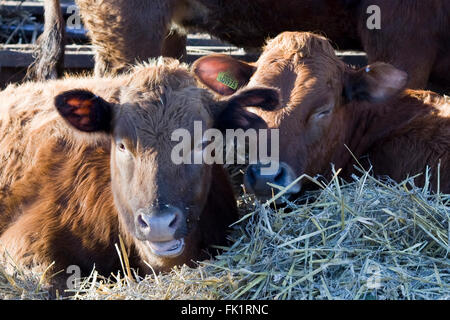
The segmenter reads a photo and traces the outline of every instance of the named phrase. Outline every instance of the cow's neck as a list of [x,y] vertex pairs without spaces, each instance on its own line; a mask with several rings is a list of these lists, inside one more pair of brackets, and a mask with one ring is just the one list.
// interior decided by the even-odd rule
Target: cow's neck
[[222,166],[215,164],[212,169],[212,181],[207,200],[204,210],[203,210],[200,222],[200,228],[202,230],[202,241],[204,245],[209,246],[213,244],[224,245],[223,240],[227,231],[227,227],[238,220],[238,212],[233,190],[228,176]]
[[[345,139],[348,149],[343,146],[341,157],[342,161],[340,164],[344,171],[344,175],[350,175],[354,170],[355,158],[362,164],[369,162],[376,170],[377,164],[373,162],[371,151],[383,141],[406,128],[407,125],[421,117],[432,112],[432,108],[426,104],[418,97],[406,92],[400,96],[383,103],[375,104],[355,102],[347,113],[350,118],[348,122],[350,125]],[[385,158],[391,159],[394,164],[397,157],[398,159],[398,152],[393,153],[392,150],[382,150],[378,148],[377,152],[382,152]]]

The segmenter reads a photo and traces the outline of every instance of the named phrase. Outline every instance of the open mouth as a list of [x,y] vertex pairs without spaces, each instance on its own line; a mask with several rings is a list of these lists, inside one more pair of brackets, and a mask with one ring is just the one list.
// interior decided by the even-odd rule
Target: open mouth
[[184,251],[185,243],[183,237],[182,239],[178,239],[164,242],[150,242],[149,240],[149,246],[153,254],[163,257],[175,257],[179,255]]

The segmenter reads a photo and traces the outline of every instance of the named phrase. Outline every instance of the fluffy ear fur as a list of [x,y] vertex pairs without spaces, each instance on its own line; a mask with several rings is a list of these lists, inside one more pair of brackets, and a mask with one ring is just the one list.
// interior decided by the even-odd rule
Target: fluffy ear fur
[[107,102],[89,91],[83,90],[73,90],[71,91],[65,92],[55,97],[55,104],[56,108],[60,114],[70,125],[79,130],[85,132],[111,132],[112,110],[112,106]]
[[256,107],[268,111],[272,111],[278,108],[280,100],[279,93],[277,89],[261,87],[256,87],[254,88],[247,88],[239,91],[224,101],[217,103],[212,110],[215,120],[215,127],[221,130],[232,129],[236,129],[240,128],[246,130],[251,128],[258,129],[268,128],[264,120],[255,114],[245,110],[245,107]]
[[221,54],[215,54],[199,58],[193,65],[192,70],[198,81],[204,84],[210,89],[218,94],[226,96],[234,94],[239,89],[246,85],[256,69],[255,67],[245,62],[233,58],[227,55]]
[[350,71],[347,75],[344,87],[344,94],[348,101],[355,100],[382,101],[389,99],[405,89],[408,78],[407,73],[397,69],[391,65],[386,63],[378,62],[356,71]]

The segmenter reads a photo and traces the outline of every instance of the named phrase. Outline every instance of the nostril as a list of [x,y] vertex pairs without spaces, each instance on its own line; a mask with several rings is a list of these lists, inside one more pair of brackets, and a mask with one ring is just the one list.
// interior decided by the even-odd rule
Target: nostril
[[247,170],[247,179],[250,184],[251,185],[255,184],[257,177],[257,172],[258,168],[254,165],[250,165]]
[[150,227],[148,223],[144,219],[142,214],[138,215],[138,220],[137,218],[139,226],[144,229]]
[[259,168],[255,165],[253,165],[249,168],[252,170],[250,170],[252,175],[255,176],[259,175],[258,174],[258,172]]
[[179,215],[175,214],[174,215],[171,222],[169,224],[169,228],[175,228],[178,221],[178,216]]
[[286,172],[284,168],[280,168],[273,181],[276,183],[282,183],[284,179]]

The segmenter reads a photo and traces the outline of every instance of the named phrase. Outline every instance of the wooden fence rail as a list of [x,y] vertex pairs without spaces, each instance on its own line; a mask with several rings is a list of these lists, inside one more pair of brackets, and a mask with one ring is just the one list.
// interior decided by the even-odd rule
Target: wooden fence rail
[[[34,60],[33,56],[34,44],[12,45],[0,44],[0,87],[4,87],[8,83],[19,81],[23,78],[28,67]],[[188,35],[187,42],[187,55],[183,60],[188,63],[191,63],[202,56],[213,53],[224,53],[246,61],[254,61],[258,58],[258,54],[253,54],[246,52],[242,49],[234,47],[212,38],[207,35],[196,34]],[[71,44],[66,46],[65,67],[69,72],[80,72],[92,70],[94,65],[94,51],[92,46],[86,45],[77,45]],[[28,12],[36,18],[35,23],[21,26],[23,32],[31,34],[34,33],[41,33],[43,28],[43,8],[42,3],[26,1],[0,1],[0,7],[2,10],[11,11],[17,10],[19,3],[21,9]],[[338,52],[338,55],[343,58],[345,62],[355,65],[364,65],[367,60],[365,54],[361,52]],[[86,32],[83,28],[79,29],[67,28],[68,43],[72,43],[73,39],[87,42]],[[67,17],[69,13],[68,8],[74,5],[74,1],[62,1],[62,12]],[[13,28],[14,26],[0,25],[0,28]]]

